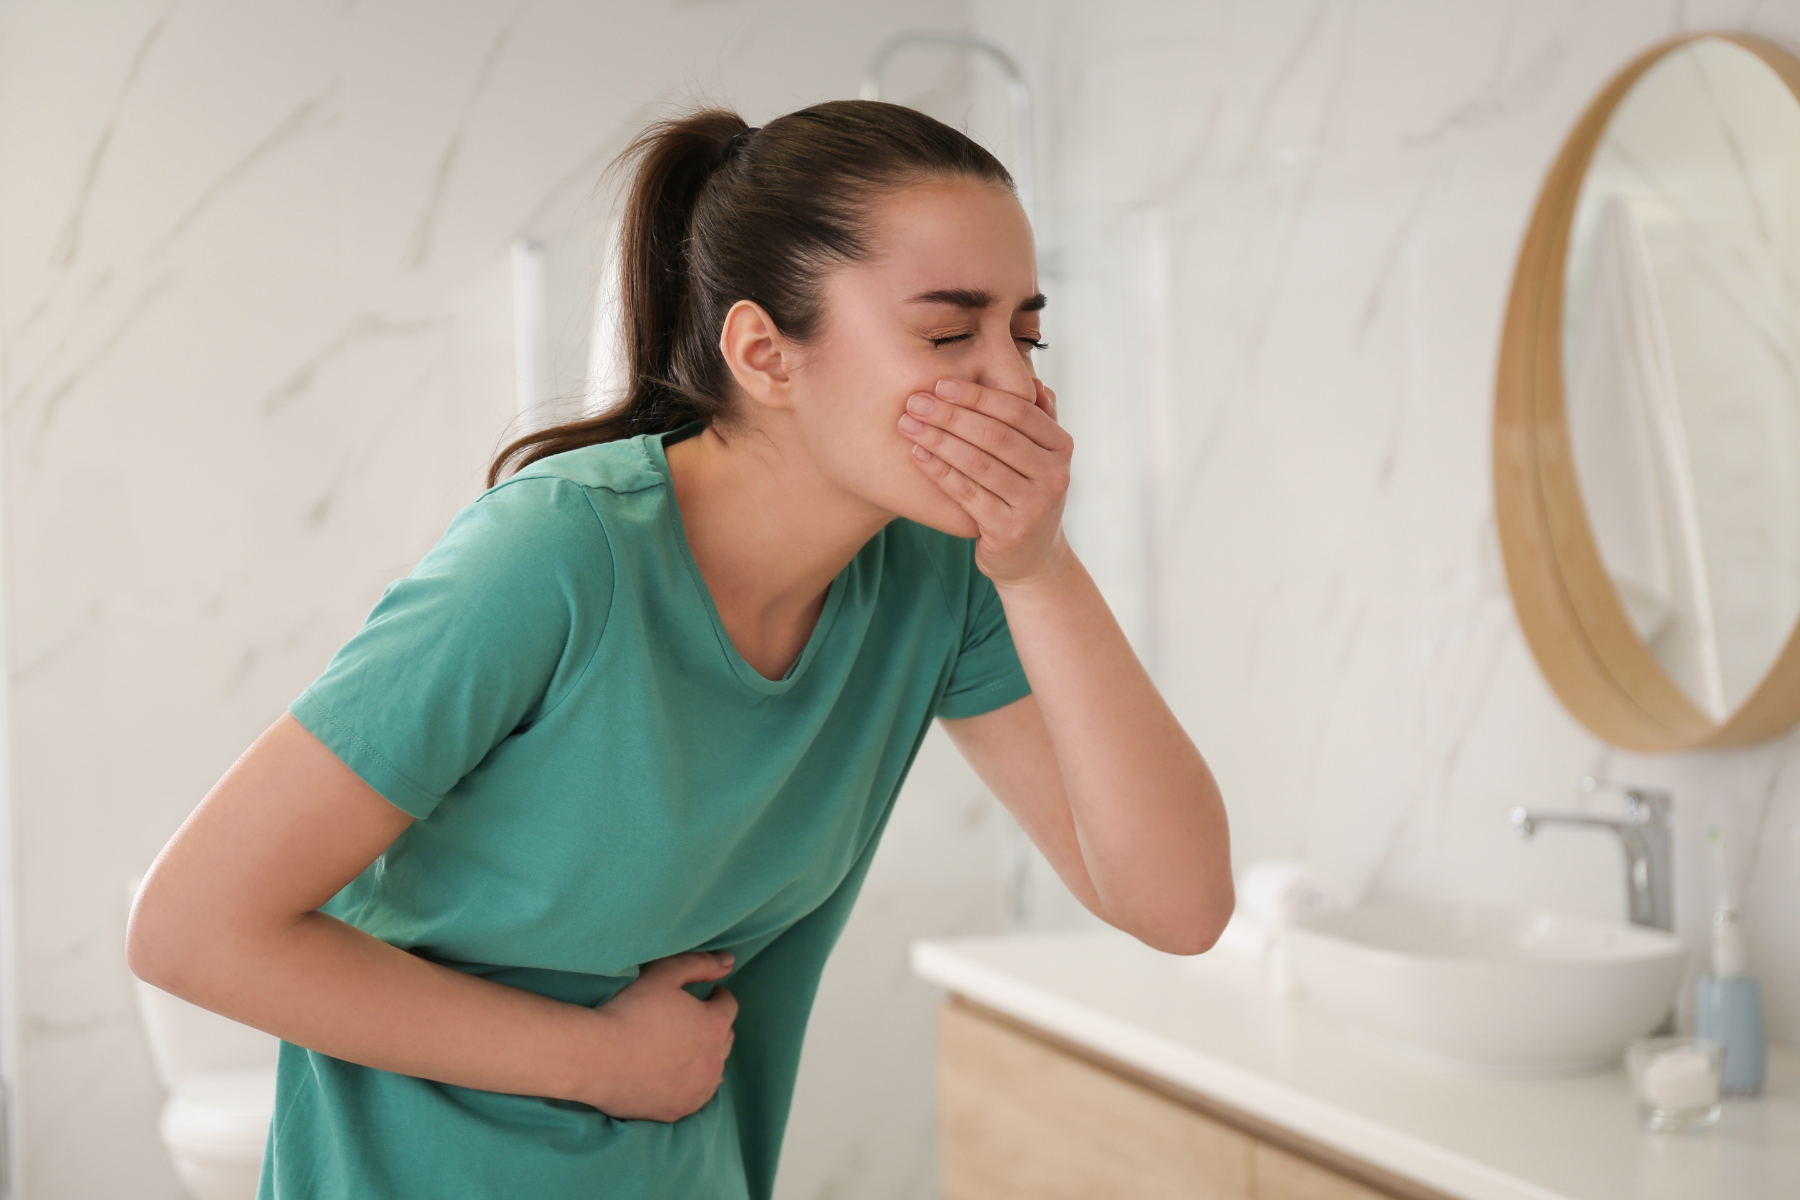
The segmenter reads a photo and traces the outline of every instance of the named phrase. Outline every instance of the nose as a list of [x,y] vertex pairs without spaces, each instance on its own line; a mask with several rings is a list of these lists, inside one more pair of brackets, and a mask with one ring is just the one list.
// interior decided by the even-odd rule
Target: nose
[[982,386],[1004,391],[1028,399],[1035,399],[1035,372],[1027,356],[1020,352],[1018,343],[1013,340],[1010,328],[1005,328],[994,338],[985,339],[974,381]]

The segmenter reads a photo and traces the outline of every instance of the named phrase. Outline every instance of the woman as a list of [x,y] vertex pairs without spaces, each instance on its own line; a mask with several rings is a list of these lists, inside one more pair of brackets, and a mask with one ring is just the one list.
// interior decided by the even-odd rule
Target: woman
[[630,392],[617,410],[522,438],[500,454],[490,484],[284,716],[235,764],[171,841],[139,892],[128,942],[133,971],[153,984],[284,1038],[262,1197],[768,1197],[809,1007],[910,761],[935,716],[1088,909],[1156,948],[1189,955],[1209,947],[1232,907],[1225,814],[1207,767],[1154,689],[1059,528],[1072,447],[1032,366],[1041,310],[1030,229],[1001,164],[963,135],[903,106],[837,101],[750,129],[734,114],[710,110],[654,126],[634,144],[623,253]]

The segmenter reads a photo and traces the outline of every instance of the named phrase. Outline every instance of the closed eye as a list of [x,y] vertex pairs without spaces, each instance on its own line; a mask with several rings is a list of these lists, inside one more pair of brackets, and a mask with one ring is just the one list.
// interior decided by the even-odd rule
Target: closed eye
[[[940,348],[946,345],[965,341],[971,338],[974,334],[965,333],[929,339],[933,348]],[[1048,344],[1025,335],[1015,335],[1015,340],[1037,351],[1044,351],[1048,349]]]

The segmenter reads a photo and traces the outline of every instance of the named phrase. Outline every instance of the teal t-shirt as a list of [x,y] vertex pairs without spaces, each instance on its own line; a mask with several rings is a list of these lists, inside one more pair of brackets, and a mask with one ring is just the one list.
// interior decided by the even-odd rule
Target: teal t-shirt
[[617,1120],[581,1103],[479,1091],[367,1068],[283,1043],[260,1200],[335,1200],[339,1197],[730,1200],[770,1196],[808,1013],[827,955],[844,925],[902,781],[933,717],[967,717],[1000,707],[1029,693],[995,590],[973,564],[972,543],[897,519],[868,542],[831,584],[815,632],[784,679],[764,679],[735,652],[687,546],[663,448],[690,429],[570,450],[535,464],[467,506],[412,575],[391,585],[365,624],[290,708],[296,718],[386,799],[418,819],[324,910],[423,958],[575,1004],[600,1005],[633,980],[642,963],[688,950],[731,950],[740,1012],[722,1087],[703,1109],[675,1123]]

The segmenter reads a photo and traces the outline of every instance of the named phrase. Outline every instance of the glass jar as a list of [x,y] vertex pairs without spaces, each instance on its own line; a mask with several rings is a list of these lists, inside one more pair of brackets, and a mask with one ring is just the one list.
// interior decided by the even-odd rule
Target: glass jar
[[1645,1127],[1656,1132],[1685,1132],[1712,1127],[1719,1119],[1724,1057],[1724,1046],[1707,1039],[1685,1036],[1656,1036],[1633,1039],[1627,1051],[1627,1064]]

